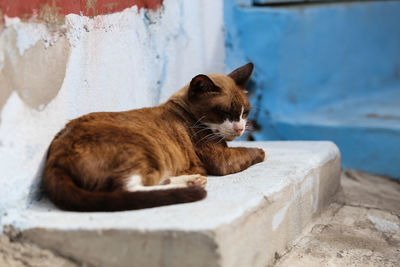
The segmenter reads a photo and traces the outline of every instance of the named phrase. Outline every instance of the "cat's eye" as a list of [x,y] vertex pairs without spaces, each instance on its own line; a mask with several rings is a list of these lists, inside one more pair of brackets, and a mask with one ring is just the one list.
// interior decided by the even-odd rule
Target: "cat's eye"
[[225,117],[228,117],[232,114],[230,112],[222,110],[220,110],[219,113]]
[[249,110],[245,110],[243,113],[243,117],[247,117],[249,115],[250,111]]
[[216,108],[215,111],[216,113],[224,117],[228,117],[232,114],[231,113],[225,110],[220,108]]

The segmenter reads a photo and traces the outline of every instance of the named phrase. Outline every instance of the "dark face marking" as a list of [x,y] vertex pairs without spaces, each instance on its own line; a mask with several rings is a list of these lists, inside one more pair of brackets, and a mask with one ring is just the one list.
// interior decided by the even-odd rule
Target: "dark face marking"
[[227,76],[219,74],[203,75],[198,75],[192,79],[188,89],[188,99],[190,103],[190,108],[195,117],[202,123],[206,125],[215,132],[223,136],[227,140],[232,140],[242,134],[245,128],[246,120],[249,115],[251,108],[250,104],[246,96],[245,86],[250,77],[253,67],[252,62],[237,69]]
[[251,109],[249,102],[242,92],[238,91],[239,92],[230,92],[238,94],[237,96],[227,95],[226,94],[213,96],[208,97],[200,100],[194,103],[192,108],[197,118],[203,117],[201,122],[212,123],[221,123],[227,120],[232,121],[240,121],[241,117],[245,119],[247,118]]

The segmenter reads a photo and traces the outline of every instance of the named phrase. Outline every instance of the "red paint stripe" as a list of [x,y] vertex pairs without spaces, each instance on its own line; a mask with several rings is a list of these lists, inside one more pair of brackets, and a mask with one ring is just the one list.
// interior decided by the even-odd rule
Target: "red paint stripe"
[[136,6],[140,9],[142,8],[151,9],[157,9],[162,5],[162,0],[0,0],[0,15],[6,15],[9,17],[19,17],[25,19],[35,16],[38,16],[48,14],[55,14],[60,15],[75,14],[89,16],[93,16],[112,13],[121,11],[129,7]]

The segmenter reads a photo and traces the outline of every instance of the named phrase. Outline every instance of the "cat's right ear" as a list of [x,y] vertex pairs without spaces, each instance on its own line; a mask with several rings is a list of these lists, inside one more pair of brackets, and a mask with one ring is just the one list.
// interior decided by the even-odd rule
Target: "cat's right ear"
[[252,73],[254,68],[254,64],[250,62],[240,67],[233,71],[229,74],[227,75],[230,77],[235,81],[235,83],[243,89],[245,89]]
[[208,76],[201,74],[196,76],[191,80],[189,88],[188,97],[189,95],[189,100],[194,100],[199,98],[210,93],[220,92],[220,88],[216,86],[213,82]]

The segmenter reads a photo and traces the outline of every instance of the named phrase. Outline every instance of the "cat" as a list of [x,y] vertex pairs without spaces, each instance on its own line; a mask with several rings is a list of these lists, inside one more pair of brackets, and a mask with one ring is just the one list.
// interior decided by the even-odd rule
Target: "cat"
[[259,148],[228,147],[226,141],[230,141],[242,135],[245,130],[247,120],[251,107],[246,95],[245,89],[254,67],[251,62],[226,75],[219,74],[198,75],[193,78],[190,83],[174,94],[166,102],[155,107],[119,112],[103,112],[91,113],[70,121],[55,137],[49,146],[42,183],[45,195],[59,208],[74,211],[118,211],[139,209],[197,201],[206,197],[206,175],[225,175],[242,171],[252,165],[264,161],[266,155],[264,150]]

